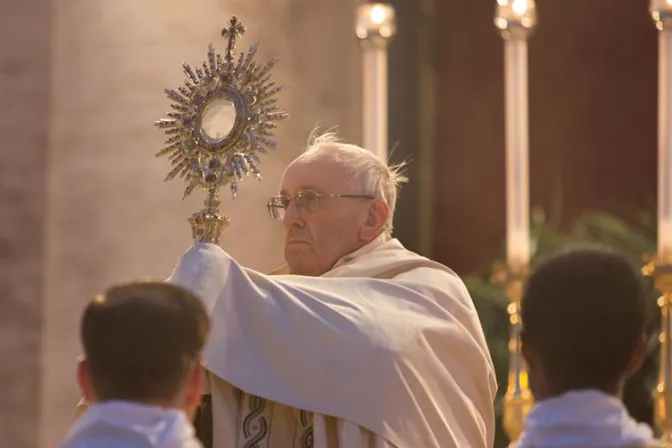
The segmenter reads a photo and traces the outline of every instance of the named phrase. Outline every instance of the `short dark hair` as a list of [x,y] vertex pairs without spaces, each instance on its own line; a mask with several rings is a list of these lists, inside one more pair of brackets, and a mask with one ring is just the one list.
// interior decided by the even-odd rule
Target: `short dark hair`
[[180,286],[159,282],[135,282],[111,287],[88,303],[81,322],[81,340],[84,348],[91,385],[98,400],[123,400],[150,403],[174,398],[186,380],[192,367],[199,362],[210,328],[210,321],[206,311],[198,298]]
[[558,253],[539,265],[526,284],[521,305],[521,321],[525,342],[537,356],[548,382],[566,390],[603,387],[623,378],[637,346],[645,333],[647,308],[646,295],[642,278],[626,258],[606,249],[584,248]]

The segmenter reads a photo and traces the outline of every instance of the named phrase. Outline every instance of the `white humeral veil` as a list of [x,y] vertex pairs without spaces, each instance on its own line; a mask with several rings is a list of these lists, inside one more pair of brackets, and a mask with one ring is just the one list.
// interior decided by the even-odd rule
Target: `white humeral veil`
[[179,261],[169,280],[187,288],[201,297],[213,318],[212,336],[204,354],[204,363],[209,372],[214,418],[214,448],[257,446],[261,447],[376,448],[395,446],[399,448],[453,447],[490,448],[494,440],[494,399],[497,387],[493,367],[479,320],[467,289],[455,273],[444,266],[406,250],[396,239],[386,240],[382,237],[339,261],[332,270],[321,277],[271,276],[241,267],[220,246],[196,242]]

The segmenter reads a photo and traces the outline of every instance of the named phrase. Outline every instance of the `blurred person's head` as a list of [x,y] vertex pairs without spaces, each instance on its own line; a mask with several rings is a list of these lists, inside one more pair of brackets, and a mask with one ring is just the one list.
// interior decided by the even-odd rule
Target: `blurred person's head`
[[393,220],[399,188],[406,179],[401,172],[401,166],[389,166],[387,162],[371,152],[358,146],[339,142],[333,134],[324,134],[312,140],[307,149],[288,166],[282,178],[280,194],[270,199],[268,206],[273,218],[283,221],[285,229],[285,258],[292,274],[319,276],[330,270],[340,258],[357,250],[382,235],[391,237]]
[[210,329],[210,321],[206,311],[197,297],[179,286],[160,282],[136,282],[112,287],[92,300],[86,308],[81,323],[81,339],[84,350],[84,359],[79,363],[78,378],[85,400],[94,403],[118,400],[184,410],[192,417],[200,401],[203,385],[201,357]]
[[595,389],[620,397],[625,382],[640,366],[645,353],[646,296],[641,277],[624,257],[603,249],[577,249],[556,254],[545,261],[533,272],[526,285],[521,303],[522,351],[529,368],[533,392],[537,399],[549,398],[572,390]]

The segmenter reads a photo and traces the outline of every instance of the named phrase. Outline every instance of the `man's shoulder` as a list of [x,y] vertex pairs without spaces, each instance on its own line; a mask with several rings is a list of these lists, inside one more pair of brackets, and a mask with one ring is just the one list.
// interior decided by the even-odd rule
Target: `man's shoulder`
[[466,286],[462,279],[453,270],[434,262],[424,264],[419,264],[399,273],[393,277],[394,281],[435,299],[439,298],[446,300],[455,301],[470,309],[473,308],[473,302]]

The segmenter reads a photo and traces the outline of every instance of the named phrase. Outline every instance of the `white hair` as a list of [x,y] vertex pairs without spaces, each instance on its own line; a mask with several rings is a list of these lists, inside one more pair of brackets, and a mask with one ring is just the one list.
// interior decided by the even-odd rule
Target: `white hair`
[[343,143],[337,136],[335,132],[328,131],[320,134],[316,130],[310,135],[306,150],[295,160],[306,162],[321,159],[326,159],[341,165],[346,172],[347,180],[352,190],[348,193],[369,195],[385,201],[389,209],[389,216],[384,231],[387,236],[391,236],[393,228],[393,221],[398,194],[402,184],[408,182],[408,178],[404,175],[405,162],[395,165],[389,165],[387,161],[370,151],[356,145]]

